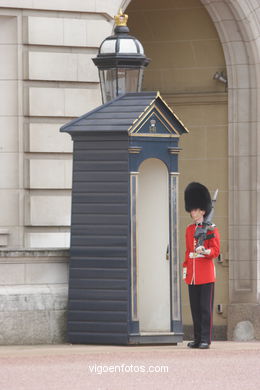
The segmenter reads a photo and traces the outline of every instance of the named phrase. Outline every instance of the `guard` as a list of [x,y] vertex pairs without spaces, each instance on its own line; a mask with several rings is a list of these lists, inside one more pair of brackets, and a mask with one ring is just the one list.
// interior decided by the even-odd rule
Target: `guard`
[[213,214],[213,202],[207,188],[203,185],[196,182],[192,182],[186,187],[184,195],[185,199],[185,210],[190,213],[193,223],[186,228],[186,247],[185,260],[183,263],[183,278],[188,285],[190,304],[194,330],[194,341],[188,343],[188,348],[193,348],[208,349],[211,343],[213,318],[214,284],[216,279],[214,259],[219,256],[220,250],[220,239],[218,229],[211,221]]

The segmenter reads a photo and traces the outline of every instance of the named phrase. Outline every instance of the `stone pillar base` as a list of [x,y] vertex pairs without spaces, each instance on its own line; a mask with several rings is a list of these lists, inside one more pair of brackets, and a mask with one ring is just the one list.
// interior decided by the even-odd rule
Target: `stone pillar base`
[[68,275],[67,270],[68,256],[69,250],[43,249],[0,249],[0,345],[45,344],[58,343],[62,343],[66,342],[67,333],[66,328],[66,323],[68,295]]
[[14,286],[10,287],[0,287],[0,345],[44,344],[61,343],[66,342],[66,325],[67,303],[67,286]]
[[260,304],[246,303],[248,304],[237,303],[233,304],[228,304],[228,325],[227,336],[228,340],[245,341],[256,340],[260,340]]

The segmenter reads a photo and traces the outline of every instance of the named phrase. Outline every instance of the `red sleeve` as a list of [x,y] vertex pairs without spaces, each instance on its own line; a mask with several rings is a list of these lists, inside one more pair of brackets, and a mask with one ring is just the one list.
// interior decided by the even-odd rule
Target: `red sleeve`
[[219,232],[217,228],[215,228],[213,232],[214,233],[214,237],[208,240],[208,242],[206,246],[206,249],[210,249],[211,251],[209,255],[204,255],[206,259],[207,258],[216,258],[219,256],[220,252],[220,237]]

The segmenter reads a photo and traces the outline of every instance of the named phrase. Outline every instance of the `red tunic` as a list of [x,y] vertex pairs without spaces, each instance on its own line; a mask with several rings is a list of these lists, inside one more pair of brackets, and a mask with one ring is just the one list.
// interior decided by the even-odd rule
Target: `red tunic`
[[185,260],[183,263],[183,268],[187,268],[187,272],[185,280],[186,284],[204,284],[212,282],[215,282],[216,278],[214,260],[214,258],[218,257],[220,252],[220,239],[218,229],[215,227],[213,231],[208,231],[208,235],[214,233],[214,237],[210,239],[204,241],[204,247],[211,250],[210,254],[201,256],[194,258],[189,257],[191,252],[195,252],[196,242],[194,238],[195,228],[196,230],[196,224],[192,224],[187,227],[186,232],[186,249]]

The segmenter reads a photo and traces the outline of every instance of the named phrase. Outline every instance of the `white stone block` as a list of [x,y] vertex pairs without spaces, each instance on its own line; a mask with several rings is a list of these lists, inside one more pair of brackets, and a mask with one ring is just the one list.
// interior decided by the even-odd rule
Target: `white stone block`
[[222,43],[229,42],[243,41],[242,40],[242,39],[240,31],[237,27],[237,24],[232,20],[222,20],[221,22],[217,22],[215,23]]
[[252,184],[251,175],[254,177],[257,175],[256,170],[257,172],[256,166],[257,168],[257,157],[255,156],[239,156],[239,159],[237,163],[237,171],[239,186],[240,190],[252,190],[252,191],[256,190],[257,183],[254,181]]
[[6,312],[30,311],[37,310],[35,311],[44,310],[61,310],[66,309],[68,292],[67,284],[55,284],[51,285],[45,284],[41,284],[10,286],[1,286],[0,289],[0,312]]
[[[15,226],[9,226],[8,229],[9,230],[8,243],[9,248],[22,248],[24,244],[23,242],[23,238],[21,232],[21,224],[19,227],[19,223]],[[16,210],[16,211],[18,215],[18,210]]]
[[223,48],[225,53],[228,52],[229,54],[228,59],[226,55],[226,61],[227,65],[234,64],[240,64],[240,65],[249,63],[249,59],[248,56],[244,42],[229,42],[223,44]]
[[19,155],[15,153],[0,153],[0,188],[11,189],[18,188],[19,186]]
[[80,19],[68,19],[64,18],[63,20],[64,36],[63,44],[67,46],[86,46],[86,20]]
[[[69,134],[59,132],[60,127],[65,123],[49,124],[51,123],[31,123],[29,127],[29,152],[44,152],[48,153],[55,152],[71,153],[73,150],[73,143]],[[1,131],[0,136],[1,138]]]
[[233,15],[230,10],[230,8],[226,5],[224,1],[220,1],[212,3],[211,7],[208,7],[208,9],[212,18],[213,21],[232,20],[233,20]]
[[[249,225],[251,220],[251,216],[249,215],[248,211],[252,205],[256,204],[256,191],[249,190],[251,191],[237,191],[234,198],[236,206],[237,204],[238,206],[239,212],[237,218],[238,224],[243,225]],[[250,247],[248,248],[247,255],[245,252],[244,256],[244,259],[249,260],[250,260],[250,250],[251,252],[253,242],[249,243]],[[240,249],[246,252],[246,244],[247,244],[244,239],[243,242],[243,247],[241,248]],[[241,241],[240,244],[241,246]]]
[[94,82],[98,82],[99,84],[99,78],[98,71],[97,67],[93,64],[92,58],[96,56],[92,54],[78,54],[77,57],[77,80],[79,81]]
[[0,246],[4,247],[8,245],[9,237],[10,232],[9,231],[8,229],[0,229]]
[[240,0],[238,1],[239,5],[237,6],[236,7],[236,19],[239,20],[247,19],[251,12],[252,10],[249,1]]
[[28,223],[26,224],[33,226],[70,226],[71,212],[71,197],[66,195],[61,196],[55,195],[51,196],[37,195],[31,195],[29,202],[29,209],[27,215]]
[[70,81],[91,82],[99,82],[98,71],[92,60],[93,55],[91,54],[64,53],[42,52],[29,52],[29,79],[36,80]]
[[258,111],[257,89],[251,88],[252,89],[250,89],[244,88],[238,89],[238,122],[248,122],[256,120],[257,116],[256,115]]
[[116,13],[121,5],[122,1],[120,0],[70,0],[0,0],[0,6],[10,8],[27,8],[31,9],[61,11],[84,12],[96,12],[111,13],[112,17]]
[[28,37],[25,38],[25,43],[37,45],[68,46],[73,47],[99,47],[102,41],[108,36],[112,34],[113,24],[112,22],[106,20],[103,16],[96,14],[89,14],[86,19],[65,18],[36,17],[32,16],[28,17],[27,21],[28,25]]
[[1,345],[24,345],[49,344],[56,343],[60,344],[65,343],[67,339],[66,334],[66,310],[35,310],[27,311],[13,311],[0,313],[0,324],[2,331],[0,337],[0,341]]
[[73,80],[77,80],[77,56],[70,53],[55,53],[49,52],[45,53],[33,52],[29,52],[29,78],[33,80],[66,80],[68,81]]
[[229,77],[228,78],[229,85],[233,87],[242,88],[249,88],[250,86],[251,81],[250,74],[250,70],[249,65],[240,65],[232,66],[228,65],[227,68]]
[[27,244],[29,248],[69,248],[70,244],[70,233],[66,232],[51,232],[47,233],[43,232],[31,232],[26,235]]
[[245,89],[231,89],[229,92],[229,122],[250,122],[252,118],[250,113],[254,113],[253,108],[256,102],[254,102],[253,98],[254,90],[243,88]]
[[26,283],[35,284],[41,284],[45,283],[49,284],[54,283],[67,283],[68,279],[67,264],[61,263],[33,263],[25,265],[25,277]]
[[28,180],[29,188],[38,189],[71,189],[72,185],[72,160],[58,160],[48,159],[44,160],[36,159],[29,160],[29,165]]
[[96,0],[96,12],[105,12],[110,15],[113,16],[117,14],[120,7],[122,7],[123,2],[125,4],[126,2],[127,4],[127,6],[130,2],[131,1],[124,2],[126,1],[122,2],[121,0],[115,0],[111,1],[103,0]]
[[36,80],[67,80],[65,81],[77,80],[77,55],[69,53],[38,52],[29,52],[29,79]]
[[257,124],[252,122],[245,123],[244,121],[240,123],[233,123],[229,124],[229,156],[241,156],[239,157],[248,156],[257,156],[257,148],[259,147],[257,144]]
[[[34,17],[28,17],[28,44],[49,45],[56,45],[58,46],[63,45],[63,20],[60,18],[35,17]],[[26,24],[26,19],[25,22]]]
[[0,226],[17,226],[19,223],[19,194],[17,190],[11,190],[3,189],[5,190],[0,190],[0,203],[1,207],[0,220]]
[[95,1],[91,0],[72,0],[74,1],[68,0],[37,0],[37,2],[33,1],[35,8],[36,6],[40,9],[44,9],[64,11],[70,11],[89,12],[95,12],[96,8],[96,0]]
[[25,280],[25,265],[23,264],[12,264],[0,263],[0,285],[9,285],[20,284],[24,284]]
[[33,8],[33,4],[34,0],[0,0],[0,6],[2,7],[19,8]]
[[88,89],[64,89],[65,97],[65,116],[73,117],[74,116],[79,116],[84,114],[102,104],[101,99],[101,95],[99,85]]
[[[257,9],[249,15],[248,19],[250,26],[249,32],[251,37],[254,38],[259,37],[260,33],[260,25],[259,27],[260,21],[260,9],[258,5],[258,9]],[[247,27],[249,28],[248,25]]]
[[17,152],[18,150],[18,119],[17,117],[5,116],[1,116],[0,119],[0,151],[3,152]]
[[29,89],[29,116],[65,116],[64,105],[64,92],[62,88],[38,88],[34,87]]
[[[4,44],[0,44],[0,59],[1,57],[0,66],[0,79],[3,80],[17,80],[17,63],[18,65],[17,58],[17,46],[15,45]],[[0,19],[0,24],[1,22],[1,17]]]
[[15,116],[17,115],[18,107],[17,97],[18,93],[18,86],[17,81],[6,81],[0,80],[0,116]]
[[[0,18],[0,44],[13,44],[17,43],[17,17],[12,17],[1,15]],[[2,6],[2,1],[0,1],[0,6]],[[3,60],[2,56],[0,60]],[[8,1],[5,2],[8,3]]]
[[31,116],[49,116],[76,117],[82,115],[101,104],[101,97],[99,87],[98,85],[87,88],[80,88],[76,89],[70,88],[42,88],[32,87],[29,91],[29,112]]
[[248,0],[248,2],[251,7],[251,9],[257,9],[255,10],[259,9],[259,0]]
[[[89,46],[99,47],[104,39],[113,34],[113,23],[110,22],[106,20],[97,20],[93,19],[93,20],[89,19],[86,24],[86,45]],[[114,16],[117,12],[113,14]]]

